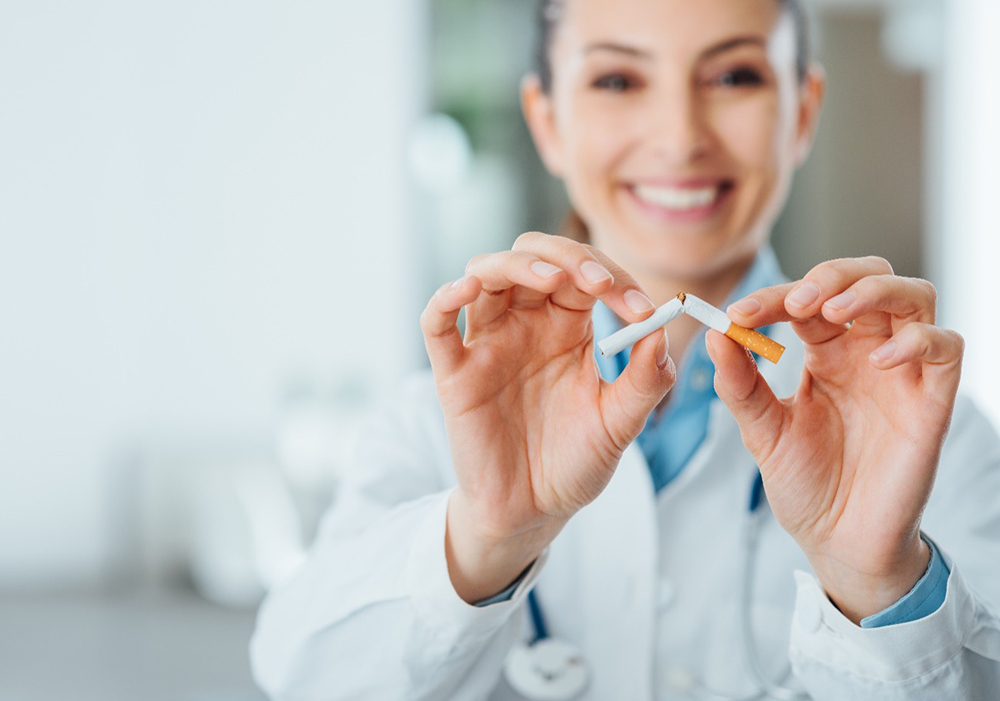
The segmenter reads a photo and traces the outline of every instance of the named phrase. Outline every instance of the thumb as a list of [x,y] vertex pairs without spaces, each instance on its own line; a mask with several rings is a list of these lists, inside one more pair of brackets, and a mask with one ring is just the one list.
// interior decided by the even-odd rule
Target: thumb
[[716,369],[715,380],[715,391],[739,424],[744,444],[760,466],[771,455],[779,440],[784,416],[784,408],[760,373],[750,353],[738,344],[715,330],[709,330],[706,336],[706,346]]
[[649,415],[674,384],[676,377],[676,369],[668,353],[669,347],[665,329],[657,333],[652,333],[638,342],[633,346],[627,366],[616,380],[602,389],[601,406],[605,426],[614,444],[622,450],[637,437],[643,428]]

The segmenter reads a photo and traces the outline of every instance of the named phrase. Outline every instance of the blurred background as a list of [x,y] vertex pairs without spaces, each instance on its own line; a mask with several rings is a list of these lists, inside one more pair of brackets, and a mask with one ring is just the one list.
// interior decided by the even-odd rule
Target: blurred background
[[[517,87],[534,54],[534,0],[370,0],[365,3],[240,1],[138,3],[121,0],[0,2],[0,699],[120,699],[248,700],[262,698],[250,679],[246,648],[261,593],[298,562],[335,490],[357,421],[407,374],[426,365],[417,319],[429,295],[476,253],[504,249],[524,230],[556,231],[567,207],[562,187],[543,172],[520,116]],[[964,333],[968,344],[964,388],[1000,420],[1000,368],[991,358],[1000,336],[989,310],[1000,296],[998,212],[1000,89],[990,67],[1000,64],[1000,3],[991,0],[812,0],[813,42],[831,82],[818,142],[774,236],[785,271],[796,277],[829,257],[876,254],[887,257],[901,274],[927,277],[940,287],[940,322]]]

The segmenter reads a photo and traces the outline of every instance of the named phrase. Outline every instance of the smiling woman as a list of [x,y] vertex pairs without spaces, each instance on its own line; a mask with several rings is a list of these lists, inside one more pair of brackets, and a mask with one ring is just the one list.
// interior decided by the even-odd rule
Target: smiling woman
[[[702,287],[709,278],[724,288],[740,277],[768,234],[787,196],[793,168],[804,160],[812,139],[823,91],[823,73],[806,63],[804,28],[797,6],[766,0],[739,3],[709,3],[698,13],[677,14],[670,3],[649,3],[641,29],[634,26],[635,12],[608,13],[591,2],[548,3],[539,76],[524,87],[525,110],[541,153],[550,170],[564,179],[580,220],[587,222],[588,239],[630,270],[656,298],[657,283],[648,287],[649,278],[669,278],[664,286],[677,290],[682,284],[707,297],[712,293]],[[684,41],[663,41],[666,30]]]
[[[678,13],[673,3],[647,2],[610,12],[595,2],[543,2],[538,73],[522,84],[522,101],[529,126],[548,170],[564,181],[574,208],[575,231],[627,269],[658,305],[683,289],[715,303],[723,303],[764,244],[788,196],[793,172],[806,158],[813,140],[826,82],[821,68],[809,63],[805,24],[798,4],[771,0],[705,3],[697,12]],[[680,357],[699,327],[688,319],[672,331],[671,344]]]
[[[827,261],[791,283],[782,275],[767,241],[795,172],[810,153],[825,92],[825,72],[808,60],[798,4],[776,0],[566,0],[544,3],[541,69],[521,82],[521,101],[534,142],[548,171],[563,182],[588,243],[537,232],[522,233],[510,250],[474,256],[462,277],[437,289],[420,318],[433,376],[417,377],[373,423],[357,458],[357,469],[304,568],[264,604],[253,649],[258,678],[276,697],[446,699],[863,698],[983,698],[1000,685],[1000,619],[990,608],[1000,597],[1000,439],[968,400],[955,401],[964,347],[960,335],[935,325],[936,291],[925,281],[895,276],[887,260],[871,257]],[[713,329],[764,327],[787,350],[779,365],[761,367],[736,342],[688,317],[660,310],[671,322],[610,359],[596,355],[593,340],[648,317],[680,292],[728,310],[711,318]],[[465,333],[455,325],[464,308]]]

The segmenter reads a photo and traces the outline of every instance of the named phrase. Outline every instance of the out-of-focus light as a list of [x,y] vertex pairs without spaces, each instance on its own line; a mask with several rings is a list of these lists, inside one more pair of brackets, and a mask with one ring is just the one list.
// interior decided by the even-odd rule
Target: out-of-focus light
[[461,183],[468,173],[472,159],[472,151],[468,136],[463,128],[454,118],[442,113],[437,113],[425,117],[416,124],[411,133],[407,147],[407,159],[410,172],[419,184],[432,192],[443,193],[452,189]]
[[942,29],[943,14],[940,4],[934,0],[918,0],[914,2],[895,4],[887,14],[883,27],[881,40],[883,52],[897,66],[904,69],[918,71],[928,71],[940,66],[943,56],[943,45],[944,39]]

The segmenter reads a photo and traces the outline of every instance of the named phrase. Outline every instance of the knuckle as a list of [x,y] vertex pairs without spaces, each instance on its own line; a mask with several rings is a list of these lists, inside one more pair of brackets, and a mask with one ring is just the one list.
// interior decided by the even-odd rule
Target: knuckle
[[803,281],[807,281],[815,283],[824,289],[832,284],[838,284],[847,277],[844,265],[846,259],[836,259],[817,264],[803,277]]
[[881,274],[891,275],[895,274],[892,267],[888,260],[880,256],[869,256],[863,259],[865,263],[866,263],[877,270],[881,271]]
[[546,242],[551,248],[555,255],[562,259],[570,259],[580,262],[584,260],[596,258],[590,250],[582,243],[560,236],[550,236],[546,235],[549,240]]
[[922,356],[930,356],[934,349],[934,344],[932,339],[929,334],[924,333],[920,335],[918,343],[919,353]]
[[936,304],[938,297],[938,291],[934,284],[924,279],[918,279],[918,284],[922,290],[928,301],[932,306]]
[[966,342],[963,335],[955,331],[949,330],[948,334],[956,348],[957,354],[960,356],[964,355]]
[[564,243],[560,241],[560,249],[569,257],[580,263],[587,260],[598,260],[596,256],[582,244],[566,239]]
[[468,275],[482,267],[483,263],[493,254],[479,254],[472,257],[467,264],[465,268],[465,274]]
[[433,314],[432,306],[432,301],[424,308],[419,317],[419,324],[421,329],[424,334],[427,334],[431,324],[431,318]]
[[825,261],[827,262],[820,263],[812,267],[803,278],[803,280],[815,280],[823,276],[825,272],[831,269],[838,261]]
[[544,233],[536,231],[529,231],[521,234],[516,238],[511,250],[521,250],[529,248],[534,244],[536,244],[547,236]]

